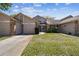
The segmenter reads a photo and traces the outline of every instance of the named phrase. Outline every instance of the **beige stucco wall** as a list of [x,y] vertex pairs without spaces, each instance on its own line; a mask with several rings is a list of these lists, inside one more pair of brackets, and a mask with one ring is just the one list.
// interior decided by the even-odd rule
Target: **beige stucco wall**
[[0,18],[0,35],[9,35],[10,33],[10,17],[5,15],[1,15]]
[[74,22],[71,22],[63,24],[59,27],[61,27],[60,31],[64,33],[65,33],[69,34],[67,33],[75,34],[75,23]]
[[34,34],[35,32],[35,23],[26,23],[24,24],[23,25],[23,30],[24,34]]
[[31,19],[31,18],[24,15],[23,18],[23,23],[34,23],[33,19]]

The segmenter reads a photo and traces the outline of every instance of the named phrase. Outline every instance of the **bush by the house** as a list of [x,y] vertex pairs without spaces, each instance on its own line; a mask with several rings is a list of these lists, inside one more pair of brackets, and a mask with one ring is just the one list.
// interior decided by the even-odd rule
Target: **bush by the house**
[[39,34],[39,28],[35,28],[35,34]]
[[55,28],[51,30],[53,31],[51,32],[58,33],[58,29],[56,28]]
[[48,28],[47,33],[51,33],[52,31],[53,30],[49,29]]
[[57,33],[58,31],[58,29],[54,28],[50,29],[50,27],[47,31],[47,33]]

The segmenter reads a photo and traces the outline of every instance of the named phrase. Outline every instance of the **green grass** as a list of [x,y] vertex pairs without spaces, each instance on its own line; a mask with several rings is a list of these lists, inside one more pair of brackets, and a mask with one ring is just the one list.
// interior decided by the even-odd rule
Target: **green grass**
[[10,37],[11,36],[8,36],[0,35],[0,41]]
[[33,39],[32,40],[24,50],[22,54],[22,56],[79,56],[79,37],[73,36],[68,35],[59,33],[45,33],[47,34],[38,35],[34,35]]

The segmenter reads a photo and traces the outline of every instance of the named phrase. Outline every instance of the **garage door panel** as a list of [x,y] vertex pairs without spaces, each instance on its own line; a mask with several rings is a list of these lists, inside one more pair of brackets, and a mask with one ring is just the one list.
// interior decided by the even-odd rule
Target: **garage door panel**
[[34,34],[35,32],[35,24],[24,24],[23,28],[24,32],[24,34]]

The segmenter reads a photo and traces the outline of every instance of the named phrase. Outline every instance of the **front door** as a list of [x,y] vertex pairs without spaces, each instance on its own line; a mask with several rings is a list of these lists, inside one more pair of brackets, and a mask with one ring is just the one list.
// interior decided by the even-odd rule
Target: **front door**
[[46,30],[46,26],[40,26],[40,32],[45,32]]

